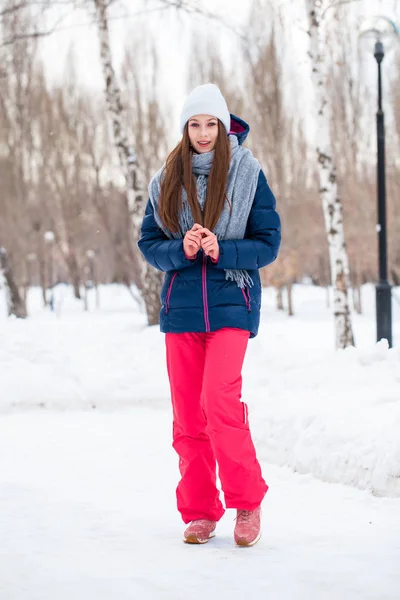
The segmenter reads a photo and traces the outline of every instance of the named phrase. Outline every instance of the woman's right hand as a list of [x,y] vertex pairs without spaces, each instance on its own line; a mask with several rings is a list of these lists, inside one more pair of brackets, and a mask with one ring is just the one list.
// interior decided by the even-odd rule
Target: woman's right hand
[[194,258],[201,247],[201,234],[197,234],[197,230],[202,229],[202,225],[195,223],[191,230],[188,230],[185,235],[183,242],[183,246],[186,257],[190,259]]

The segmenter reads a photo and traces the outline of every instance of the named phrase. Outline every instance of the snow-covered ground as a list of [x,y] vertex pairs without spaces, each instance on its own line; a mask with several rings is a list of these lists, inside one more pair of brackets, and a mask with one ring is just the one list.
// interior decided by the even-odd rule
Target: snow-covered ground
[[[265,290],[262,319],[259,336],[250,341],[244,369],[244,396],[250,408],[250,419],[259,454],[266,461],[291,468],[300,473],[310,473],[326,481],[346,483],[384,495],[400,496],[400,290],[394,290],[394,348],[389,350],[385,342],[375,344],[374,287],[363,287],[364,316],[353,315],[357,347],[335,352],[331,310],[326,307],[326,290],[308,286],[295,286],[294,296],[296,316],[290,318],[275,310],[273,290]],[[83,312],[82,305],[71,297],[71,291],[62,287],[58,288],[55,314],[42,309],[39,290],[32,290],[29,300],[30,319],[24,320],[6,320],[4,303],[0,305],[0,412],[38,407],[64,409],[119,409],[126,407],[144,406],[169,410],[169,389],[165,365],[164,340],[157,327],[146,328],[144,314],[137,308],[127,290],[118,286],[105,286],[100,289],[100,311],[94,308],[94,291],[90,297],[89,312]]]
[[263,505],[263,536],[258,545],[251,549],[236,548],[233,543],[234,511],[227,511],[218,526],[217,537],[205,546],[188,546],[182,543],[183,525],[175,508],[174,491],[178,476],[176,455],[170,450],[170,421],[168,412],[151,407],[139,406],[119,411],[37,411],[2,415],[0,421],[0,599],[5,600],[195,600],[263,600],[398,600],[400,585],[400,500],[396,498],[379,498],[351,487],[320,482],[309,476],[293,474],[287,469],[263,465],[264,473],[271,487]]
[[244,369],[244,397],[249,405],[252,431],[269,489],[264,505],[263,538],[254,549],[235,548],[232,539],[234,512],[228,511],[219,525],[217,538],[204,547],[190,547],[181,542],[183,526],[176,511],[174,489],[178,479],[177,459],[171,447],[171,418],[163,339],[157,328],[146,328],[144,316],[123,287],[107,286],[100,289],[101,308],[96,311],[92,295],[88,314],[71,296],[69,289],[59,288],[55,314],[42,309],[38,290],[30,291],[28,320],[5,319],[4,298],[0,297],[0,600],[121,600],[186,599],[235,600],[240,598],[282,600],[399,600],[400,581],[400,305],[394,300],[394,350],[375,342],[374,288],[367,285],[363,290],[365,315],[353,317],[358,348],[335,353],[333,325],[323,290],[307,286],[295,286],[295,318],[276,312],[272,290],[265,290],[260,336],[250,341]]

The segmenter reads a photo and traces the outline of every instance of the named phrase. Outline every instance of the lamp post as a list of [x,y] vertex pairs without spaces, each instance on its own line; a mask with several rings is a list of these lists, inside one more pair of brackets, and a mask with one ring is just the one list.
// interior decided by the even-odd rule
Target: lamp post
[[378,16],[366,19],[362,24],[360,31],[360,39],[373,50],[378,69],[378,105],[376,117],[377,129],[377,210],[378,220],[377,224],[379,268],[379,281],[376,285],[376,308],[377,342],[383,338],[387,339],[389,347],[392,347],[392,312],[391,289],[387,276],[387,243],[386,210],[385,158],[385,141],[384,114],[382,106],[382,73],[381,68],[385,53],[399,38],[399,32],[395,23],[386,17]]

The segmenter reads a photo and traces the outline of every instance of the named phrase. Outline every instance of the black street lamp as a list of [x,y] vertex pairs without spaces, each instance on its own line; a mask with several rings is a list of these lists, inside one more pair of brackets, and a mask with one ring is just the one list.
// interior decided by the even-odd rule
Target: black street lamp
[[391,289],[387,275],[387,242],[386,209],[385,160],[385,141],[384,114],[382,106],[382,81],[381,66],[385,53],[384,42],[387,49],[399,38],[399,32],[395,23],[386,17],[376,16],[365,20],[361,26],[360,38],[367,42],[371,42],[378,69],[378,99],[377,122],[377,208],[378,220],[377,225],[379,265],[379,281],[376,285],[376,308],[377,340],[387,339],[389,347],[392,347],[392,312]]

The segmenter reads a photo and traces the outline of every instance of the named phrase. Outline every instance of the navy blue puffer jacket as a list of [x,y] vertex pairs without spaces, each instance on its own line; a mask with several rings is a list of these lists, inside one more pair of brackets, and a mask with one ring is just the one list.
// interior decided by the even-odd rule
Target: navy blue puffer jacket
[[[250,337],[255,337],[258,333],[262,289],[258,270],[276,260],[280,244],[281,234],[279,214],[275,211],[276,201],[261,170],[251,211],[248,220],[244,240],[219,240],[220,252],[219,260],[216,264],[200,250],[194,260],[186,259],[183,248],[183,240],[169,239],[155,222],[152,204],[148,201],[142,225],[140,238],[138,245],[145,259],[156,268],[166,273],[161,293],[160,327],[162,332],[180,333],[187,332],[206,332],[215,331],[224,327],[238,328],[250,331]],[[241,290],[233,280],[225,280],[225,269],[246,269],[254,282],[254,287]],[[231,131],[237,135],[240,145],[244,142],[250,129],[247,123],[231,114]]]

